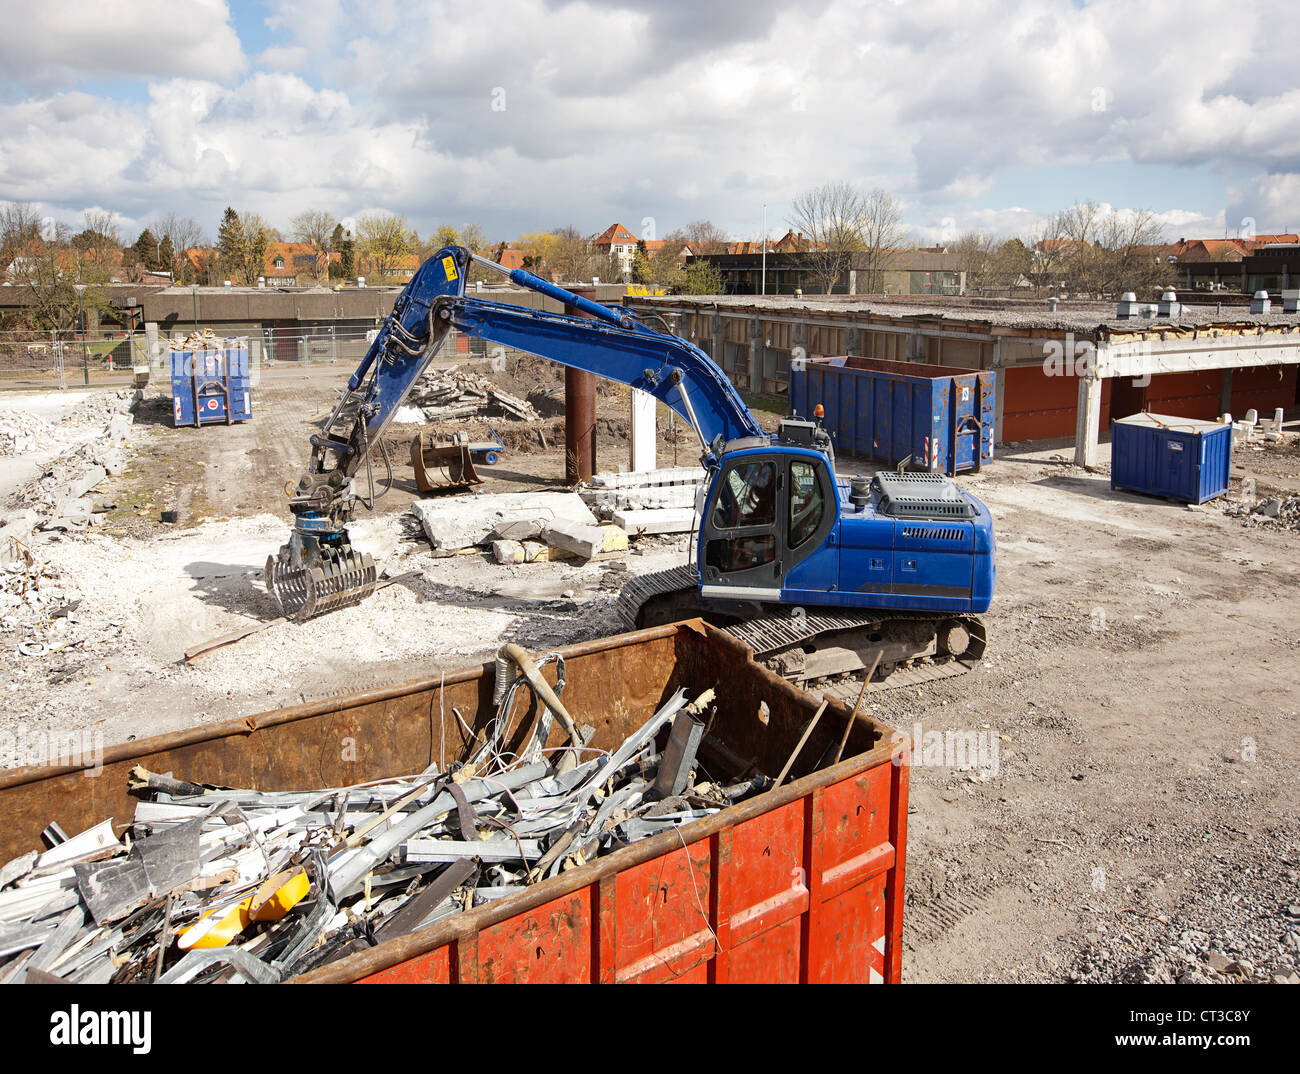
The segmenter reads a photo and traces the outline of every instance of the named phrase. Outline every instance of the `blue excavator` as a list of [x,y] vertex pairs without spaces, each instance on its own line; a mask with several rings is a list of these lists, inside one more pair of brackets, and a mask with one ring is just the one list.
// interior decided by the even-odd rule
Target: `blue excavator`
[[[451,329],[555,361],[647,392],[684,419],[699,437],[706,476],[698,496],[694,560],[683,566],[633,578],[620,593],[619,612],[630,629],[701,615],[750,646],[756,657],[795,682],[875,668],[895,686],[961,673],[978,662],[987,642],[980,616],[990,605],[996,579],[994,524],[986,506],[940,473],[888,471],[853,477],[837,476],[830,437],[815,420],[782,420],[775,435],[765,432],[721,369],[698,347],[623,310],[590,301],[524,270],[509,270],[454,245],[427,259],[401,293],[322,431],[312,436],[310,463],[298,483],[287,488],[294,521],[291,539],[266,562],[266,584],[286,616],[299,620],[360,602],[378,585],[373,557],[352,547],[346,526],[358,502],[374,507],[374,458],[387,426]],[[525,308],[466,294],[467,277],[474,264],[506,275],[513,284],[564,303],[565,314]]]

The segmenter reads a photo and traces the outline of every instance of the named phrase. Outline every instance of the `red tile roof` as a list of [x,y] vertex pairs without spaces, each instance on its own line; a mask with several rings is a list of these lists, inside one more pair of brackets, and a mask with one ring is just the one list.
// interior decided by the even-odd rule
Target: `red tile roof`
[[607,249],[614,244],[631,244],[635,245],[638,240],[629,230],[619,223],[614,223],[592,241],[594,247]]

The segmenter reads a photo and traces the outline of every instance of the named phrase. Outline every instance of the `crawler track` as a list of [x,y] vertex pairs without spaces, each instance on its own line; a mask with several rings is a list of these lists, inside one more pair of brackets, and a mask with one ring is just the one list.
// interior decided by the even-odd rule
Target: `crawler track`
[[[807,653],[834,647],[835,643],[851,637],[861,646],[863,637],[871,637],[871,643],[896,649],[929,635],[929,644],[915,643],[915,654],[882,666],[883,675],[869,687],[874,690],[912,686],[965,673],[977,665],[986,648],[986,631],[980,619],[971,616],[939,617],[903,612],[840,612],[824,609],[808,612],[753,605],[755,613],[742,618],[699,599],[695,569],[689,564],[632,578],[620,592],[618,612],[631,629],[698,615],[710,621],[753,650],[754,656],[796,682],[814,677],[803,664]],[[955,625],[969,638],[958,656],[945,654],[942,638],[951,634]]]

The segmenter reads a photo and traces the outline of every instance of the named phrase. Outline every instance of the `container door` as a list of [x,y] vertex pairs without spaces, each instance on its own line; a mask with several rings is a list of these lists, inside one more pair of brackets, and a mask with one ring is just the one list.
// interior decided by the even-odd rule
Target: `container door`
[[952,419],[955,426],[952,447],[952,461],[946,472],[953,476],[960,472],[978,467],[981,429],[976,413],[978,394],[975,376],[952,377]]
[[1156,486],[1156,491],[1165,495],[1184,498],[1190,496],[1194,498],[1195,481],[1194,474],[1199,465],[1199,460],[1195,438],[1184,434],[1168,433],[1161,439]]

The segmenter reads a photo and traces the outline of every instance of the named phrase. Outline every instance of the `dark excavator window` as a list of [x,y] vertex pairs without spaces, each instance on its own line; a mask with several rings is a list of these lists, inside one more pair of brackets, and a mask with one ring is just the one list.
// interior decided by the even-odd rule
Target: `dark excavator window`
[[816,533],[823,519],[825,510],[825,499],[813,464],[801,461],[793,461],[790,466],[789,521],[789,546],[791,550],[796,550]]
[[775,465],[772,461],[757,461],[746,463],[740,463],[731,469],[725,477],[714,509],[712,522],[715,529],[730,529],[753,526],[770,525],[775,521],[776,507]]
[[706,565],[727,573],[745,570],[775,562],[776,558],[776,540],[773,534],[708,541],[706,548]]

